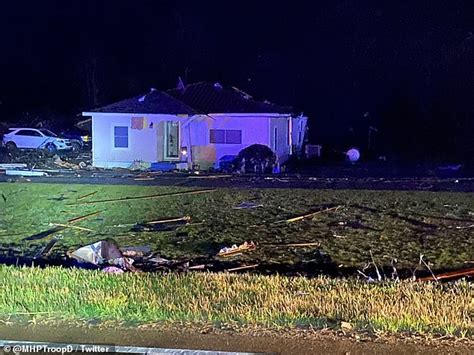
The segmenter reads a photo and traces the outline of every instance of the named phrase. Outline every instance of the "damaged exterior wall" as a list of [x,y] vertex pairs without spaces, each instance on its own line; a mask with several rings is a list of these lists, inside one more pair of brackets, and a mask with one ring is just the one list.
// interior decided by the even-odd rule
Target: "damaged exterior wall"
[[[160,123],[164,121],[179,121],[184,119],[174,115],[136,114],[104,113],[92,113],[92,132],[93,142],[92,147],[93,165],[97,167],[108,168],[112,168],[116,167],[127,168],[131,166],[134,161],[141,161],[147,163],[162,161],[163,149],[159,150],[158,146],[163,147],[164,143],[160,128]],[[128,141],[127,147],[115,147],[115,136],[114,131],[115,127],[127,127]],[[142,129],[132,129],[132,118],[144,117],[146,121],[146,126]]]
[[[207,169],[211,167],[218,167],[219,161],[222,157],[228,155],[237,156],[241,150],[253,144],[258,144],[269,145],[269,126],[270,118],[263,116],[220,114],[211,114],[203,119],[195,121],[191,124],[191,143],[194,163],[199,165],[200,169]],[[211,130],[226,131],[233,131],[241,133],[241,143],[211,143]]]
[[[297,144],[298,132],[292,131],[296,119],[289,115],[271,114],[217,114],[188,116],[184,115],[125,113],[86,113],[92,117],[92,133],[93,139],[92,150],[94,167],[111,168],[117,167],[128,168],[137,160],[146,164],[166,161],[187,162],[189,168],[197,166],[201,169],[218,168],[219,160],[224,156],[237,156],[241,150],[253,144],[260,144],[269,146],[278,156],[278,160],[281,164],[288,159],[291,154],[291,144]],[[175,159],[168,159],[165,155],[165,131],[164,127],[166,121],[172,121],[179,122],[179,145],[180,155]],[[211,130],[230,131],[234,134],[240,132],[240,144],[233,141],[229,142],[211,143]],[[181,153],[181,148],[186,148],[187,154]],[[119,127],[119,131],[115,131],[115,127]]]

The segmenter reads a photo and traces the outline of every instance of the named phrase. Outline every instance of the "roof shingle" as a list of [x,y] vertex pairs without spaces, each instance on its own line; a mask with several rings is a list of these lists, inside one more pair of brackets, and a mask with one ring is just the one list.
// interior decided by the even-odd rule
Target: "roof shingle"
[[274,113],[289,114],[293,112],[292,107],[284,107],[265,101],[259,101],[255,100],[248,94],[234,87],[228,88],[222,86],[218,83],[214,84],[204,82],[187,85],[184,89],[174,89],[166,91],[168,94],[190,106],[202,113],[208,114],[215,113]]
[[95,109],[91,112],[116,113],[165,114],[187,114],[192,115],[198,112],[183,102],[173,97],[166,93],[152,89],[149,93],[145,95],[123,100],[118,102]]

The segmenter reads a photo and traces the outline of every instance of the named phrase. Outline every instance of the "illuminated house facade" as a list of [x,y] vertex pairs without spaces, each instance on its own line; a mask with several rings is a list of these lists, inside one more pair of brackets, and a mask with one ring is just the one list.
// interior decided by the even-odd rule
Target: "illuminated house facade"
[[286,161],[291,154],[301,150],[306,129],[307,117],[292,115],[291,109],[278,106],[268,102],[256,101],[247,94],[235,88],[224,88],[220,84],[198,83],[165,92],[158,91],[153,89],[146,95],[121,101],[83,114],[92,117],[92,149],[94,166],[106,168],[121,167],[127,168],[138,161],[143,165],[162,166],[168,168],[186,169],[192,167],[201,169],[218,168],[221,159],[236,156],[243,149],[254,144],[261,144],[270,147],[276,154],[280,163]]

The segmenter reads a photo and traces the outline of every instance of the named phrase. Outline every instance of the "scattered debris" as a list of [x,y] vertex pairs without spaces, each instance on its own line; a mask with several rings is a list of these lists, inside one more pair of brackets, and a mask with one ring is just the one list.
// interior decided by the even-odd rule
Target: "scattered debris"
[[19,163],[1,163],[0,165],[0,169],[23,169],[27,168],[27,164]]
[[46,237],[55,233],[71,227],[70,225],[74,223],[76,223],[86,219],[92,216],[94,216],[102,212],[103,211],[96,211],[83,216],[73,218],[68,220],[68,223],[64,225],[57,225],[54,227],[45,231],[38,233],[22,239],[23,241],[28,240],[35,240],[42,239]]
[[251,202],[244,201],[233,207],[233,209],[251,209],[256,208],[263,207],[263,204],[258,204]]
[[463,277],[473,277],[474,275],[474,268],[471,268],[467,269],[448,272],[436,275],[432,274],[432,276],[425,277],[421,278],[418,278],[417,281],[433,281],[446,280]]
[[38,177],[47,176],[47,173],[42,171],[21,170],[6,170],[5,173],[6,175],[11,176],[19,176]]
[[217,256],[222,257],[228,257],[233,256],[237,254],[239,254],[243,252],[255,250],[256,246],[254,242],[250,241],[251,242],[245,242],[239,246],[235,245],[229,248],[227,247],[222,248],[217,255]]
[[42,250],[37,253],[34,257],[34,259],[37,259],[41,257],[48,256],[55,244],[61,239],[62,239],[62,236],[58,235],[58,236],[51,239]]
[[212,192],[216,191],[216,189],[203,189],[201,190],[195,190],[180,192],[168,193],[164,194],[160,194],[141,196],[134,196],[118,198],[114,199],[109,199],[92,201],[88,201],[66,204],[69,206],[73,205],[94,204],[98,203],[117,202],[134,200],[143,199],[151,199],[163,197],[190,195]]
[[68,256],[75,259],[80,262],[91,264],[98,266],[105,265],[117,266],[123,269],[134,271],[137,269],[132,266],[133,259],[124,257],[116,243],[112,240],[102,240],[93,244],[87,245],[78,249],[73,252],[68,254]]
[[311,242],[307,243],[297,243],[285,244],[281,244],[278,246],[293,247],[305,247],[320,246],[320,243],[318,242]]
[[244,270],[251,269],[255,268],[259,266],[259,264],[253,264],[255,265],[242,266],[234,268],[228,269],[225,270],[228,272],[232,272]]
[[151,254],[151,247],[147,246],[132,246],[130,247],[126,247],[120,248],[121,251],[123,256],[128,257],[136,258],[140,258]]
[[152,177],[138,177],[133,179],[135,180],[133,181],[152,181],[156,179]]
[[102,272],[116,274],[120,274],[124,273],[124,270],[119,268],[115,266],[108,266],[101,270],[104,271]]
[[77,198],[78,201],[94,195],[99,191],[95,191],[90,193],[89,193],[81,196]]
[[160,265],[166,265],[171,263],[171,261],[167,259],[159,257],[155,257],[150,259],[147,261]]
[[62,231],[67,228],[66,227],[58,226],[55,227],[39,233],[37,233],[22,239],[23,241],[27,241],[43,239],[51,235],[60,231]]
[[159,224],[175,222],[188,222],[192,219],[191,218],[190,216],[182,216],[184,217],[180,217],[168,219],[158,220],[147,222],[147,224]]
[[188,224],[191,219],[191,216],[186,216],[182,217],[162,220],[151,221],[149,222],[136,224],[132,227],[131,232],[157,231],[169,231],[174,230],[187,224]]
[[94,232],[96,231],[87,228],[76,226],[68,224],[64,224],[52,223],[54,224],[50,224],[50,225],[62,227],[67,228],[77,229],[78,230],[90,232]]
[[80,221],[84,220],[90,217],[100,214],[103,211],[96,211],[82,216],[73,218],[69,220],[68,219],[68,223],[76,223]]
[[300,216],[292,218],[285,220],[279,221],[276,223],[281,223],[283,222],[290,223],[303,220],[306,219],[311,218],[319,214],[326,212],[332,211],[336,211],[342,207],[341,205],[336,205],[338,206],[330,207],[329,207],[325,209],[310,213]]
[[206,266],[205,264],[200,264],[202,265],[197,265],[188,267],[188,270],[203,270],[207,267]]

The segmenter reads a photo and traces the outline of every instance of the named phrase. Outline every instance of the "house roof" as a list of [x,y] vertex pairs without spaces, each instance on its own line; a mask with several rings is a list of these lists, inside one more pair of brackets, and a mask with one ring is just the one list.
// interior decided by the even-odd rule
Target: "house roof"
[[91,112],[114,113],[132,113],[155,114],[187,114],[192,115],[198,112],[183,102],[173,97],[166,93],[152,89],[148,94],[124,100],[92,110]]
[[213,113],[275,113],[288,114],[293,112],[292,107],[284,107],[265,101],[258,101],[252,98],[251,96],[235,87],[224,87],[218,83],[213,84],[206,82],[201,82],[188,85],[181,89],[174,89],[166,91],[168,94],[190,106],[202,113],[208,114]]

